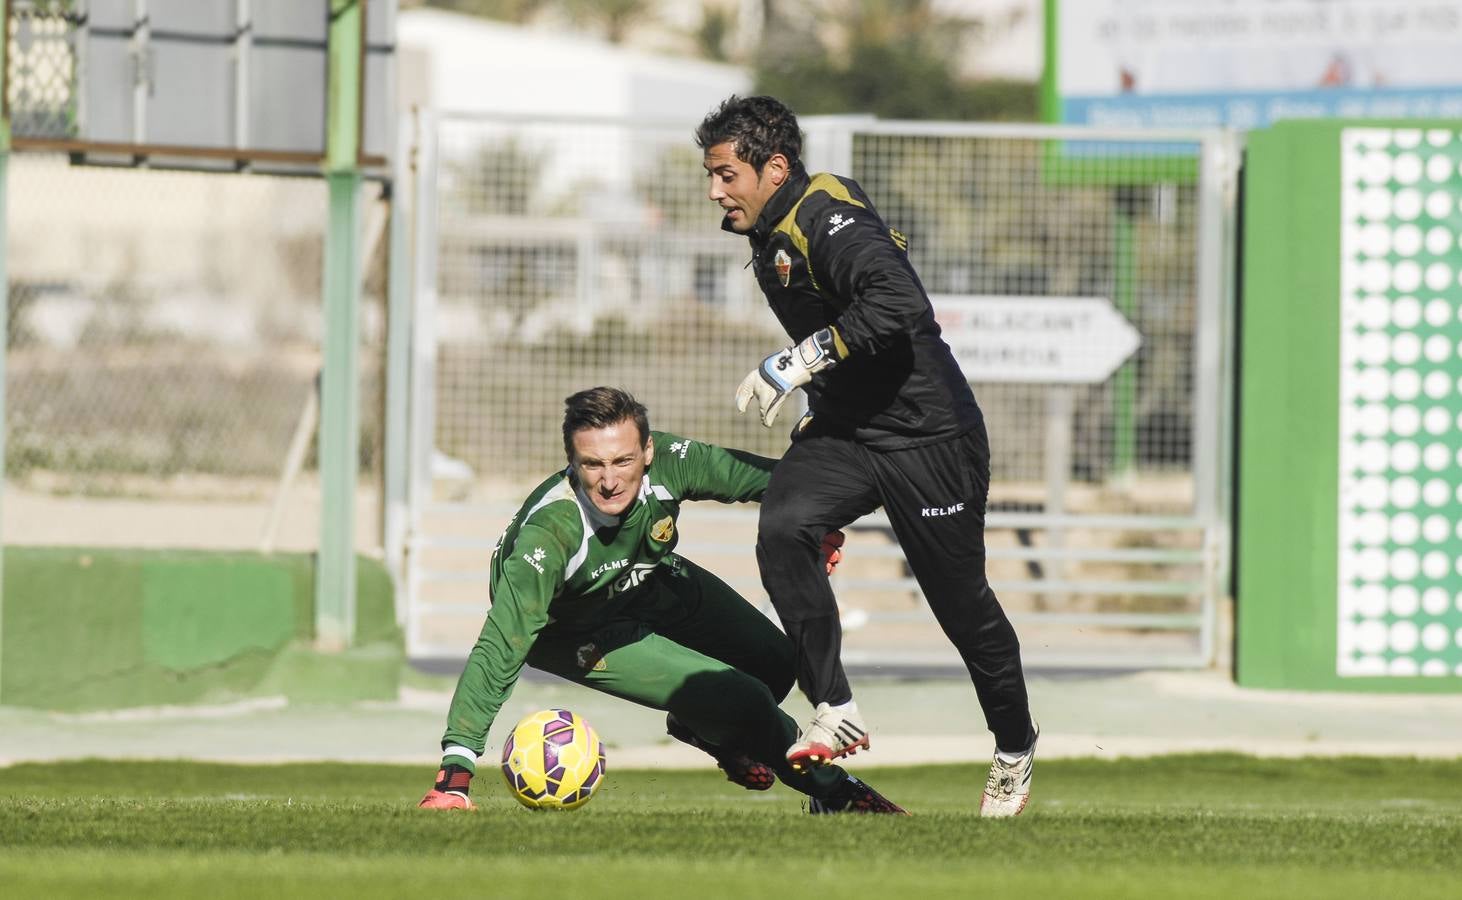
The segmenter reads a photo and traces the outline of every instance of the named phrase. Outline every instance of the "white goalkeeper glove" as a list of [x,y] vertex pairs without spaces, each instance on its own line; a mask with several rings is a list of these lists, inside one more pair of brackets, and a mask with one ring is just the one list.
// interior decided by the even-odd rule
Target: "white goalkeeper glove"
[[744,378],[736,393],[737,412],[745,412],[753,396],[757,399],[763,425],[768,427],[772,425],[788,395],[791,391],[810,382],[813,374],[828,368],[847,356],[847,350],[836,330],[830,327],[821,329],[799,343],[770,355],[754,370]]

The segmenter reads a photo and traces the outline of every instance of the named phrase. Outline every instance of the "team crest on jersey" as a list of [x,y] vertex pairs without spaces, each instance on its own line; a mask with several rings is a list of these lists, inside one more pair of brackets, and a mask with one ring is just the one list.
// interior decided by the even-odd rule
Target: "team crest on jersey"
[[654,541],[661,543],[666,543],[671,539],[674,533],[674,521],[672,516],[667,516],[651,525],[650,536]]
[[604,672],[608,667],[603,658],[603,654],[594,643],[590,642],[579,647],[576,652],[576,661],[580,669]]
[[774,257],[774,266],[781,285],[785,287],[789,284],[791,268],[791,258],[785,250],[779,248]]

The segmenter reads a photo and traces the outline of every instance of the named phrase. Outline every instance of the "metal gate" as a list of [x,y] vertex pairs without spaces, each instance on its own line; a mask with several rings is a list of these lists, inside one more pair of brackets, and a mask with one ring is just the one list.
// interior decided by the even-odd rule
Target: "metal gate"
[[[973,384],[989,424],[994,462],[988,532],[990,578],[1016,625],[1029,666],[1197,667],[1212,664],[1228,566],[1230,325],[1235,151],[1232,136],[1218,132],[1095,131],[1068,127],[896,122],[841,117],[805,120],[808,170],[847,173],[862,183],[886,220],[909,238],[909,253],[931,296],[1027,298],[1034,310],[1046,298],[1100,298],[1137,328],[1142,345],[1114,374],[1094,384],[1030,383],[997,376]],[[462,658],[473,643],[488,605],[486,567],[497,536],[530,488],[564,463],[559,428],[563,397],[595,383],[626,387],[649,406],[654,427],[772,456],[781,455],[787,433],[733,412],[731,394],[746,370],[786,340],[748,273],[746,242],[721,232],[691,135],[695,124],[422,115],[416,122],[410,472],[402,528],[402,611],[412,658]],[[846,560],[836,577],[849,665],[943,667],[960,663],[933,620],[880,513],[850,527]],[[756,509],[694,503],[682,516],[682,550],[768,610],[753,561]]]

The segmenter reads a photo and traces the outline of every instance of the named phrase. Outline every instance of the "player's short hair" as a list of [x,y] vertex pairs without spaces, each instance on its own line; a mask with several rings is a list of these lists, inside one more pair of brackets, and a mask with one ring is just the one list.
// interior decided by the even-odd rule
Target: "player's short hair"
[[695,132],[696,143],[703,151],[715,145],[730,142],[734,144],[737,157],[750,165],[759,174],[768,160],[778,152],[787,158],[790,167],[795,168],[800,164],[802,137],[795,114],[779,100],[769,96],[740,97],[733,94],[705,117]]
[[647,408],[626,391],[616,388],[600,386],[575,393],[565,399],[565,411],[562,429],[566,456],[569,462],[573,462],[573,436],[580,431],[610,427],[627,420],[634,420],[642,446],[649,441],[650,433]]

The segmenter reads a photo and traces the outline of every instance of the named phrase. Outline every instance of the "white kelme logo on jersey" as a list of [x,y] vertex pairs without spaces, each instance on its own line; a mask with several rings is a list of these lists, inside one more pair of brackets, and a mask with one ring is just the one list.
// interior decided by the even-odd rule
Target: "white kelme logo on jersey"
[[596,578],[607,571],[621,569],[628,565],[628,559],[620,559],[607,562],[592,570],[590,577],[591,579]]
[[828,233],[829,236],[834,235],[856,221],[853,217],[845,217],[840,214],[835,214],[829,218],[830,227]]
[[633,566],[630,571],[615,581],[610,588],[610,596],[621,593],[640,585],[657,566],[653,563],[641,563]]
[[921,512],[921,517],[935,517],[952,515],[961,511],[965,508],[965,503],[961,502],[950,506],[929,508],[923,508]]
[[521,558],[541,574],[545,573],[541,563],[546,555],[546,551],[540,547],[534,549],[531,555],[526,553]]

